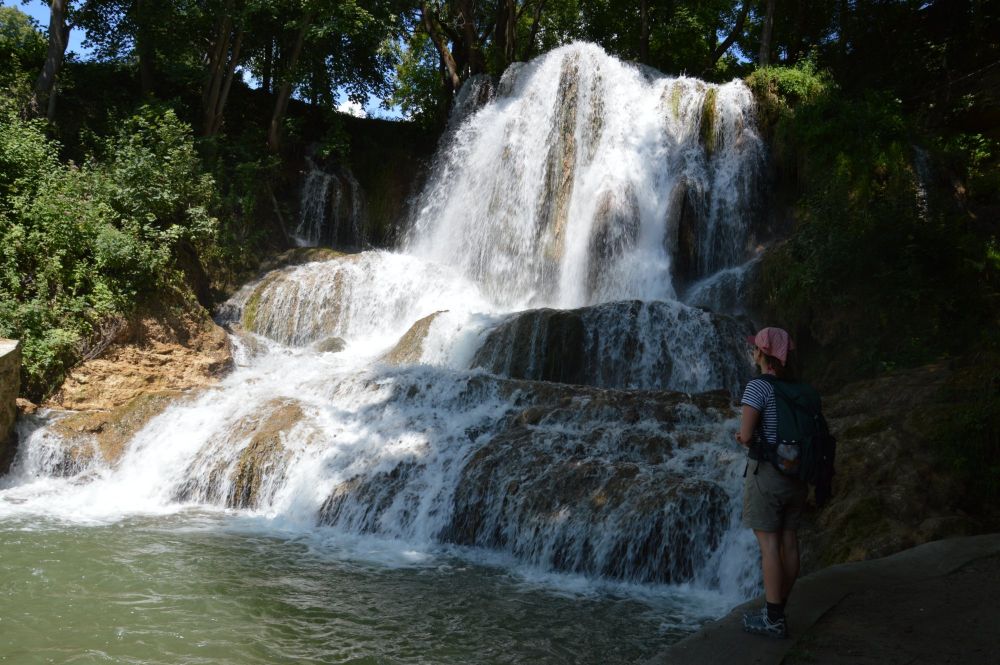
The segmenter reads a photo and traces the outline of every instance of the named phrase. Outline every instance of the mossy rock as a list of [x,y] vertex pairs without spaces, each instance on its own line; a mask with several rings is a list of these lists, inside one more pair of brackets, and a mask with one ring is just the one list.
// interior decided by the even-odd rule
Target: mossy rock
[[431,325],[438,316],[448,310],[442,310],[424,317],[414,323],[400,339],[395,346],[382,356],[381,360],[389,364],[398,365],[412,364],[420,361],[423,351],[423,344]]
[[716,107],[717,95],[717,89],[711,86],[707,91],[704,98],[702,107],[701,120],[699,126],[699,136],[701,144],[708,155],[711,156],[714,151],[716,142],[716,133],[717,111]]
[[346,346],[346,342],[340,337],[333,336],[319,340],[313,344],[313,349],[318,352],[329,353],[336,353],[342,351]]
[[90,465],[97,455],[105,465],[116,465],[122,457],[129,443],[140,429],[169,406],[183,397],[184,393],[177,391],[161,391],[141,394],[121,406],[109,411],[85,411],[73,413],[54,422],[51,427],[52,431],[66,440],[66,462],[63,469],[68,475]]
[[236,428],[238,432],[253,430],[249,442],[241,452],[231,475],[230,492],[225,501],[229,507],[239,509],[256,508],[262,503],[265,481],[270,477],[282,474],[290,457],[281,437],[302,421],[305,416],[301,406],[294,402],[270,403],[266,409],[268,415],[263,419],[251,422],[245,421]]
[[349,255],[348,253],[324,247],[300,247],[287,250],[261,263],[261,271],[266,272],[284,267],[300,265],[313,262],[336,260]]

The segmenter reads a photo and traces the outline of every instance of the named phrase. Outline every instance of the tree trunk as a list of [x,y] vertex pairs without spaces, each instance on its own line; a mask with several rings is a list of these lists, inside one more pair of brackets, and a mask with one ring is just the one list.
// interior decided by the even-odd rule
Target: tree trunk
[[55,82],[64,60],[70,28],[67,24],[66,17],[68,6],[68,0],[51,0],[47,55],[43,68],[36,80],[33,99],[33,105],[37,112],[45,105],[48,119],[52,120],[54,115],[56,90]]
[[153,93],[155,79],[154,74],[154,64],[155,50],[149,28],[148,6],[146,0],[136,0],[135,8],[136,14],[135,19],[136,25],[135,44],[138,62],[142,95],[149,95]]
[[297,32],[294,45],[285,69],[283,79],[279,88],[269,126],[267,142],[269,150],[273,153],[278,153],[280,149],[281,133],[281,125],[287,109],[294,83],[294,72],[301,54],[306,34],[311,24],[312,14],[306,14],[302,19],[300,26]]
[[538,30],[540,23],[541,16],[546,0],[536,0],[535,7],[529,38],[522,55],[522,60],[528,60],[533,56]]
[[479,37],[476,31],[474,4],[473,0],[459,0],[459,22],[461,30],[462,45],[465,56],[464,60],[468,76],[476,75],[485,71],[485,62],[480,49]]
[[495,23],[494,46],[494,57],[495,71],[500,75],[515,58],[516,48],[516,28],[518,15],[515,0],[498,0]]
[[770,64],[770,59],[772,35],[775,9],[775,0],[766,0],[766,8],[762,30],[762,34],[759,58],[759,66],[766,66]]
[[640,5],[640,28],[639,51],[638,55],[639,61],[644,64],[649,64],[649,44],[650,38],[649,11],[648,0],[641,0]]
[[750,2],[744,2],[738,15],[733,29],[722,42],[717,45],[710,57],[710,61],[704,72],[705,76],[712,70],[716,63],[728,50],[741,34],[750,9]]
[[452,94],[457,91],[461,84],[461,79],[458,66],[453,55],[447,45],[438,24],[436,17],[432,16],[425,0],[421,5],[421,12],[423,25],[439,53],[444,70],[444,81],[448,90]]
[[208,60],[207,73],[203,89],[202,99],[203,125],[202,131],[204,136],[210,136],[214,134],[215,115],[222,86],[223,78],[223,70],[229,50],[229,43],[232,35],[230,14],[231,3],[227,3],[223,15],[218,18],[214,43],[208,54]]
[[231,86],[239,59],[244,33],[242,29],[238,30],[233,39],[231,22],[227,19],[224,23],[224,33],[219,35],[219,40],[225,49],[217,49],[213,55],[217,55],[217,63],[210,63],[210,77],[208,87],[208,95],[203,106],[204,118],[203,135],[212,137],[220,131],[224,116],[224,112]]

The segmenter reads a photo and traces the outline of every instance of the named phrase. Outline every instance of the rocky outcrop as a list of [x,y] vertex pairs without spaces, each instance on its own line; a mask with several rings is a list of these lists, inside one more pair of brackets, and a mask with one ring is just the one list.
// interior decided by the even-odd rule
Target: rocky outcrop
[[[344,291],[348,287],[353,273],[349,268],[364,255],[360,254],[348,255],[328,250],[314,248],[309,250],[297,250],[286,257],[287,265],[270,271],[244,287],[219,310],[218,317],[227,325],[237,324],[247,331],[261,335],[284,344],[308,344],[323,338],[338,335],[350,314],[345,308]],[[326,263],[334,260],[340,266],[328,270],[318,269],[311,265],[303,268],[304,264]]]
[[184,390],[213,385],[233,366],[229,340],[224,330],[213,322],[207,311],[193,301],[163,302],[125,321],[108,340],[107,346],[94,357],[84,361],[72,369],[62,386],[44,405],[50,407],[77,410],[111,410],[130,402],[142,394]]
[[[506,416],[469,429],[454,443],[435,438],[421,454],[384,461],[369,472],[351,477],[334,487],[321,508],[319,522],[357,533],[406,533],[421,516],[427,482],[441,482],[438,474],[453,467],[458,478],[448,506],[440,505],[432,513],[450,515],[434,538],[441,541],[500,550],[542,567],[644,582],[681,582],[692,579],[728,529],[734,512],[733,500],[725,489],[724,464],[709,456],[707,444],[718,436],[717,423],[735,415],[726,393],[708,393],[692,396],[667,392],[611,391],[552,383],[517,381],[473,374],[461,395],[440,408],[467,410],[499,398],[512,406]],[[404,409],[402,402],[418,397],[426,382],[419,379],[409,386],[401,375],[392,383],[398,392],[388,400],[394,411]],[[454,445],[470,450],[456,469],[450,460],[443,468],[437,450]]]
[[[266,502],[283,482],[285,471],[291,456],[285,444],[285,437],[305,419],[302,405],[293,400],[275,400],[266,404],[258,411],[239,420],[229,431],[228,436],[202,451],[201,456],[194,461],[185,475],[189,480],[174,494],[177,501],[224,502],[227,507],[237,509],[254,509]],[[307,431],[296,438],[301,441],[309,441],[311,435]]]
[[[970,491],[945,450],[950,438],[963,438],[950,445],[967,446],[978,445],[958,429],[947,431],[956,423],[961,423],[967,411],[974,411],[973,394],[963,397],[959,387],[984,368],[943,362],[849,385],[825,399],[824,409],[838,444],[834,497],[824,509],[813,513],[807,527],[802,531],[804,566],[809,570],[836,563],[879,558],[925,542],[953,536],[968,535],[1000,527],[998,510],[986,502],[970,506]],[[975,384],[978,391],[988,396],[990,385],[989,380]],[[976,416],[985,427],[989,418],[978,411]]]
[[381,360],[389,364],[400,365],[415,363],[420,361],[423,351],[423,344],[431,325],[438,316],[447,310],[443,310],[424,317],[415,322],[400,339],[395,346],[382,356]]
[[18,410],[16,405],[20,384],[21,355],[19,342],[14,340],[0,339],[0,474],[5,473],[13,458],[14,451],[16,447],[16,437],[14,426]]
[[667,389],[694,392],[722,388],[735,391],[750,370],[745,357],[745,331],[739,322],[674,302],[624,301],[570,310],[539,309],[526,311],[512,316],[487,334],[471,365],[506,377],[618,388]]
[[118,463],[135,434],[153,418],[161,413],[171,404],[183,398],[183,393],[176,391],[142,392],[124,404],[107,411],[85,411],[73,413],[54,420],[50,428],[51,432],[59,436],[63,443],[63,458],[54,465],[57,475],[73,475],[94,465],[113,466]]

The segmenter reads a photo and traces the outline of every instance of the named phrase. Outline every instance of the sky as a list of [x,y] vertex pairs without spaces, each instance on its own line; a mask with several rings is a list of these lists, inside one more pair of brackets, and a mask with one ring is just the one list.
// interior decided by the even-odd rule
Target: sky
[[[375,97],[370,97],[364,106],[348,101],[343,93],[338,92],[338,110],[353,115],[363,117],[368,116],[395,119],[401,118],[401,114],[398,109],[386,110],[380,108],[381,100]],[[36,20],[43,31],[47,30],[49,19],[49,4],[43,0],[30,0],[26,3],[19,0],[0,0],[1,5],[11,7],[15,7],[26,13]],[[85,45],[86,32],[79,28],[72,28],[70,32],[69,42],[67,52],[75,53],[78,58],[85,60],[91,58],[92,50]],[[252,87],[256,87],[260,84],[244,72],[244,81]]]

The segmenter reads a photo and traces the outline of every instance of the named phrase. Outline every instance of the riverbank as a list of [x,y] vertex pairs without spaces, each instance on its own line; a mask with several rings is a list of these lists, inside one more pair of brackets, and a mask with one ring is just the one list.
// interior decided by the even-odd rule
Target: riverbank
[[645,665],[723,663],[737,665],[741,663],[798,665],[822,663],[951,663],[995,665],[1000,654],[1000,607],[994,601],[1000,589],[1000,533],[931,542],[884,558],[829,567],[799,580],[788,606],[789,640],[771,640],[743,633],[740,625],[742,613],[763,603],[763,598],[754,599],[648,660]]

